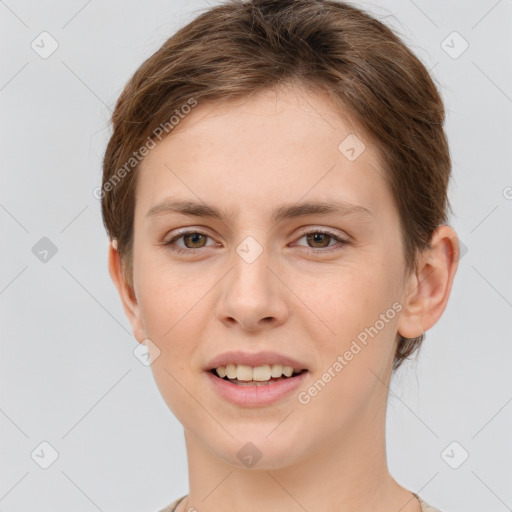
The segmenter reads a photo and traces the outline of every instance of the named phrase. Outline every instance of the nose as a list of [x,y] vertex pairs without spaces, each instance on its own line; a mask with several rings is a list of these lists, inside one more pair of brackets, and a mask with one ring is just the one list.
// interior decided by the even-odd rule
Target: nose
[[290,298],[286,287],[278,277],[279,273],[276,262],[270,257],[269,251],[265,249],[254,259],[254,255],[248,258],[242,248],[238,251],[234,251],[232,261],[232,268],[221,282],[219,299],[216,304],[216,314],[218,319],[230,328],[237,326],[241,329],[253,332],[267,328],[273,328],[283,324],[288,319],[290,308],[288,302]]

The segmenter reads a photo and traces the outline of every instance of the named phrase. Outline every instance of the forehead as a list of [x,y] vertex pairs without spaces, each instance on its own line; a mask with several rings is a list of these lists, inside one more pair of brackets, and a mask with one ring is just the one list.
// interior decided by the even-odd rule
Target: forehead
[[360,204],[389,200],[376,146],[368,138],[347,116],[340,114],[325,92],[312,93],[296,88],[281,88],[263,91],[242,99],[198,104],[173,130],[170,135],[149,152],[142,162],[137,188],[137,205],[142,204],[146,211],[170,194],[197,200],[204,198],[209,203],[231,204],[238,209],[251,205],[271,208],[279,203],[318,198],[329,193],[329,197]]

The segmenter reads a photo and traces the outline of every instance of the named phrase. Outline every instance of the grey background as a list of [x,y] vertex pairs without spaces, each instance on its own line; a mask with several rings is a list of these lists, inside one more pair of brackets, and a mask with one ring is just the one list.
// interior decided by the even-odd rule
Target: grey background
[[[132,72],[173,33],[209,5],[206,1],[36,1],[10,0],[0,2],[1,38],[0,101],[1,159],[0,215],[2,242],[0,273],[1,342],[0,351],[0,511],[155,511],[188,491],[183,430],[161,399],[149,369],[134,356],[135,341],[107,271],[107,239],[101,223],[99,203],[91,193],[101,182],[101,158],[110,133],[108,119],[114,103]],[[418,360],[407,363],[392,380],[388,422],[388,453],[390,469],[396,480],[445,512],[503,511],[512,509],[512,384],[511,380],[512,258],[512,147],[512,0],[457,2],[399,0],[393,1],[356,2],[399,31],[437,79],[448,110],[447,128],[453,160],[453,180],[449,191],[455,214],[450,221],[467,249],[460,262],[449,304],[441,320],[428,332]],[[44,60],[30,45],[46,30],[60,45],[53,54]],[[39,446],[45,440],[59,453],[53,465],[43,470],[31,455],[36,450],[42,459],[50,454]],[[58,250],[41,261],[47,241],[38,242],[46,236]],[[455,59],[464,42],[451,32],[457,31],[470,46]],[[464,449],[470,457],[456,469],[449,466],[459,463]]]

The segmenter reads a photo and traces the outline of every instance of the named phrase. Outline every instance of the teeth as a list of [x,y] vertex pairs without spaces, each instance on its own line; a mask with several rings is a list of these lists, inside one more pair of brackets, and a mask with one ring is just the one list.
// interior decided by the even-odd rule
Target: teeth
[[269,364],[256,367],[240,364],[241,365],[229,364],[225,366],[220,366],[215,369],[217,375],[221,378],[236,379],[240,381],[256,381],[261,382],[268,381],[272,378],[278,378],[283,376],[290,377],[295,373],[299,373],[301,370],[288,366],[284,366],[279,364],[267,365]]
[[252,367],[245,365],[237,365],[236,372],[236,378],[239,380],[244,381],[248,381],[252,380],[253,374],[253,372]]
[[257,381],[266,381],[270,380],[271,374],[271,369],[269,365],[266,365],[262,366],[256,367],[252,369],[252,380]]
[[237,372],[236,365],[232,364],[228,364],[225,368],[226,372],[226,376],[230,379],[234,379],[237,378]]
[[293,373],[293,368],[288,366],[283,366],[283,373],[286,377],[290,377]]
[[283,372],[283,366],[279,364],[273,364],[271,368],[271,376],[274,378],[280,378]]

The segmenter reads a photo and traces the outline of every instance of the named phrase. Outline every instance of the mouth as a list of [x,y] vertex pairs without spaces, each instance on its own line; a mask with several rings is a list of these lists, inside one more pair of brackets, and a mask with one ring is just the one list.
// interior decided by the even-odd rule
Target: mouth
[[207,363],[204,368],[204,372],[215,395],[239,407],[263,407],[293,399],[294,393],[307,381],[310,370],[305,363],[306,357],[301,361],[290,356],[271,351],[248,352],[244,351],[230,351],[218,355]]
[[294,379],[308,370],[297,368],[280,364],[267,364],[254,367],[242,364],[228,364],[216,367],[209,370],[211,374],[220,379],[229,382],[238,386],[268,386],[282,381]]

